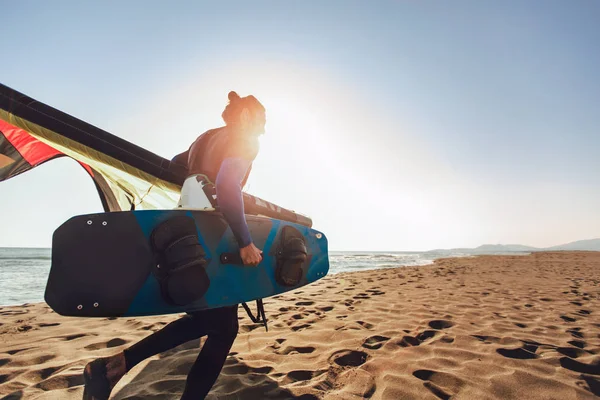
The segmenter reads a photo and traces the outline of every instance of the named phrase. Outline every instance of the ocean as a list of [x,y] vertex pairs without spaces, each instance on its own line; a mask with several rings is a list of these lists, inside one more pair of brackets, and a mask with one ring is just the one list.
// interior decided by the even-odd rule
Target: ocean
[[[0,248],[0,306],[9,305],[16,305],[26,303],[42,302],[51,262],[51,249],[37,248]],[[449,251],[423,252],[340,252],[331,251],[330,256],[330,275],[342,272],[347,272],[430,264],[436,259],[442,257],[452,257],[467,256],[468,254]]]

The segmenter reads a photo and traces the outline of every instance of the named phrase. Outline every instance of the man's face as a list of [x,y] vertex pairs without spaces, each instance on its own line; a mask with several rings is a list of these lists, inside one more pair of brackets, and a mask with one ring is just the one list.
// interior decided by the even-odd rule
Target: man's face
[[251,112],[248,108],[244,108],[241,114],[240,121],[242,125],[243,130],[253,135],[259,135],[264,134],[265,130],[266,120],[266,115],[264,111]]
[[260,134],[264,134],[265,132],[266,118],[266,113],[263,111],[257,111],[255,115],[255,126],[256,128],[255,133]]

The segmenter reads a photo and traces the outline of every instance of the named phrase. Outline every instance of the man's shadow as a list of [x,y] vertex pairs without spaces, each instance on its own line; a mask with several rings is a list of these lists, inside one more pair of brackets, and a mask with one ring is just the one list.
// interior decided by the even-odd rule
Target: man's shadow
[[[132,380],[117,391],[112,393],[111,398],[116,400],[179,399],[183,392],[187,376],[200,351],[201,339],[196,339],[160,354],[157,359],[153,359],[145,365],[141,371],[135,370],[136,375]],[[281,388],[276,380],[267,375],[274,370],[271,366],[259,367],[251,367],[239,359],[236,352],[230,353],[218,378],[206,399],[210,400],[247,399],[300,399],[305,400],[318,399],[317,396],[307,394],[299,396],[292,394],[289,390]]]

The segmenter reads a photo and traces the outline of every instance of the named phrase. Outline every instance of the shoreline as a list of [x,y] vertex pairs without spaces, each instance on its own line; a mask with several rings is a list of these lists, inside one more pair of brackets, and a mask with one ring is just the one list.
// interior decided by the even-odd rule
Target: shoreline
[[[431,264],[335,273],[297,290],[264,300],[270,331],[266,332],[260,324],[253,324],[240,306],[240,332],[223,369],[208,398],[336,399],[457,398],[498,399],[597,398],[600,394],[600,310],[600,256],[600,252],[537,252],[527,255],[481,255],[465,258],[439,258]],[[135,318],[75,318],[58,316],[42,302],[0,307],[0,396],[11,398],[80,399],[83,391],[81,372],[87,362],[123,349],[179,317],[175,315]],[[142,362],[126,375],[113,390],[111,400],[133,396],[177,399],[202,341],[196,340]]]

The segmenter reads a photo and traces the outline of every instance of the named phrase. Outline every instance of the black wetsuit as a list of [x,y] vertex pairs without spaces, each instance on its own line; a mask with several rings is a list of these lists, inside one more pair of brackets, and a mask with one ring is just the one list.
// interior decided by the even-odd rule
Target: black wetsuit
[[128,371],[144,359],[173,348],[184,343],[207,335],[207,339],[203,346],[201,351],[188,374],[182,400],[203,399],[209,392],[218,377],[238,332],[238,305],[234,306],[191,312],[181,318],[170,323],[160,330],[140,341],[124,351]]
[[[124,351],[128,371],[144,359],[173,348],[186,342],[207,335],[207,339],[188,375],[182,399],[203,399],[208,393],[218,377],[238,332],[238,305],[234,306],[191,312],[137,343]],[[215,180],[219,205],[237,240],[240,248],[251,243],[251,237],[245,220],[241,189],[246,180],[257,151],[254,141],[246,138],[234,136],[222,136],[228,133],[222,128],[201,136],[192,146],[188,153],[192,155],[213,155],[209,157],[192,157],[189,170],[193,173],[218,172],[217,177],[209,176]]]

